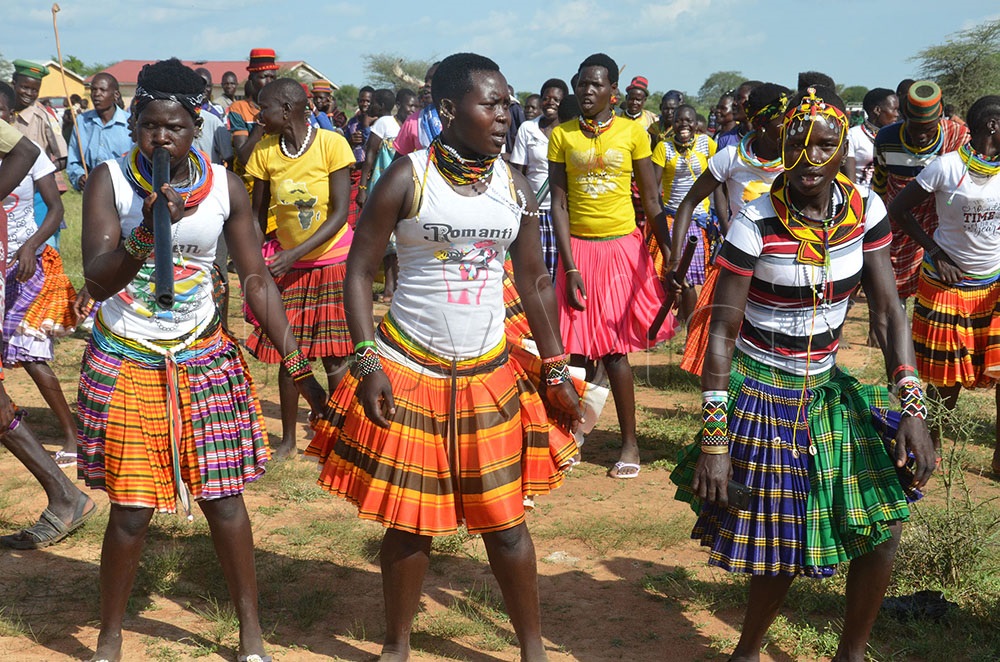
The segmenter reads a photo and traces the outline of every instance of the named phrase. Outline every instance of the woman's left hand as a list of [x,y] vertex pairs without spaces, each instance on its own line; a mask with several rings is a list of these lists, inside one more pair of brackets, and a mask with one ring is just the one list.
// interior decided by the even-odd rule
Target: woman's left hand
[[897,432],[894,461],[897,467],[903,467],[907,461],[908,452],[912,452],[916,461],[916,467],[914,474],[913,487],[920,488],[927,483],[936,466],[936,455],[926,423],[923,419],[903,415]]
[[544,386],[542,392],[548,415],[561,427],[571,432],[576,432],[583,419],[583,413],[577,393],[570,380],[554,386]]

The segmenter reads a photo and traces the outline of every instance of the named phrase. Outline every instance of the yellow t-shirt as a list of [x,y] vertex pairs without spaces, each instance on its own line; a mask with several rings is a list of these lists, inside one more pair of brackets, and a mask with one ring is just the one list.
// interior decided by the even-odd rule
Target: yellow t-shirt
[[0,156],[6,156],[9,152],[13,150],[17,143],[23,136],[17,129],[6,122],[0,119]]
[[593,139],[582,132],[576,119],[565,122],[554,129],[549,140],[548,161],[565,164],[567,176],[567,193],[571,235],[584,238],[600,238],[626,235],[635,230],[635,213],[631,199],[631,180],[634,161],[651,157],[650,140],[641,123],[622,118],[616,118],[609,129]]
[[[281,152],[278,135],[266,135],[255,147],[246,166],[248,175],[271,183],[271,205],[277,220],[276,234],[279,244],[286,250],[298,246],[315,233],[326,220],[330,209],[329,174],[355,163],[354,155],[345,138],[338,133],[325,130],[317,130],[315,139],[305,153],[297,159],[290,159]],[[346,222],[340,233],[318,248],[304,256],[301,260],[316,260],[329,251],[347,228]]]
[[[661,187],[664,204],[669,209],[676,210],[679,205],[697,179],[708,168],[708,159],[716,154],[717,146],[714,140],[705,134],[696,134],[694,145],[683,156],[679,153],[672,139],[659,142],[653,150],[651,161],[662,169]],[[711,195],[701,202],[696,210],[706,214],[709,212]]]

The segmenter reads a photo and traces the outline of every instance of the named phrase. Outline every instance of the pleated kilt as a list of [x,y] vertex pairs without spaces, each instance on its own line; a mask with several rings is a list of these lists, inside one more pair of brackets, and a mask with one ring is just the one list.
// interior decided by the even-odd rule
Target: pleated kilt
[[64,270],[60,254],[47,244],[36,257],[36,268],[34,274],[25,282],[17,281],[18,264],[6,269],[5,314],[3,320],[3,364],[11,367],[21,362],[48,361],[53,358],[53,338],[69,335],[74,331],[75,321],[73,309],[76,293]]
[[605,239],[590,239],[571,237],[571,248],[576,266],[580,271],[588,297],[585,311],[573,310],[568,301],[565,272],[559,268],[556,280],[556,290],[559,307],[559,324],[566,353],[583,355],[594,360],[610,354],[624,354],[644,350],[672,338],[678,325],[673,313],[668,315],[656,339],[649,342],[647,333],[665,297],[662,285],[657,277],[649,254],[644,250],[641,232],[638,228],[628,235]]
[[684,352],[681,364],[682,369],[694,375],[701,376],[708,347],[710,326],[714,297],[720,268],[710,264],[707,268],[705,282],[699,293],[694,310],[689,320]]
[[401,334],[387,314],[378,330],[377,339],[384,369],[391,385],[396,410],[386,430],[369,421],[355,395],[359,381],[349,372],[331,396],[326,416],[316,426],[316,435],[305,453],[321,462],[319,485],[357,505],[360,518],[378,521],[385,526],[420,535],[436,536],[454,534],[462,523],[472,535],[508,529],[524,522],[524,497],[549,493],[563,482],[562,468],[577,451],[573,437],[551,425],[536,387],[517,361],[508,359],[506,343],[477,359],[452,363],[432,355]]
[[[161,512],[176,512],[176,497],[169,426],[166,372],[162,358],[106,330],[99,317],[84,355],[79,390],[78,475],[90,487],[107,491],[110,502],[123,506],[153,508]],[[242,494],[245,484],[262,476],[269,453],[262,430],[260,408],[248,368],[235,342],[223,333],[217,322],[177,360],[179,407],[183,430],[178,445],[181,477],[194,499],[213,499]]]
[[[905,468],[897,470],[872,416],[884,418],[889,402],[885,388],[865,385],[836,368],[808,380],[761,364],[736,351],[729,389],[729,432],[733,479],[750,487],[753,494],[748,508],[741,510],[700,503],[691,490],[701,440],[683,450],[671,479],[678,487],[676,498],[690,503],[699,516],[691,536],[710,548],[709,563],[731,572],[771,576],[780,575],[822,577],[834,574],[836,565],[869,552],[892,536],[888,524],[909,518],[909,502],[921,496],[909,487],[913,475]],[[808,452],[810,438],[817,452],[814,456]]]
[[966,388],[986,387],[992,385],[1000,375],[1000,274],[976,281],[971,279],[956,285],[948,285],[937,279],[932,267],[925,263],[920,275],[913,317],[912,332],[919,374],[925,380],[938,386],[960,385]]
[[[310,359],[329,357],[343,357],[351,354],[352,348],[343,303],[343,284],[346,273],[346,262],[303,269],[292,269],[281,276],[275,278],[292,332],[302,352]],[[245,343],[249,353],[260,361],[271,364],[279,363],[282,357],[254,320],[255,327]]]

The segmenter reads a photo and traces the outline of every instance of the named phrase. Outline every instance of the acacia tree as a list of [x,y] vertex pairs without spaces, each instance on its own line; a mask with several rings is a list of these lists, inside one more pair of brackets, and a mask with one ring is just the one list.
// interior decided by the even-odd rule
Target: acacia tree
[[406,87],[416,90],[423,85],[424,77],[432,62],[428,60],[414,59],[407,59],[391,53],[376,53],[362,55],[366,78],[365,83],[377,88],[384,87],[394,89]]
[[708,76],[699,90],[697,97],[698,105],[705,106],[710,108],[715,106],[721,96],[727,92],[734,89],[740,85],[745,79],[742,73],[738,71],[717,71]]
[[977,98],[1000,90],[1000,18],[953,34],[943,44],[927,47],[911,59],[920,63],[921,75],[934,80],[941,88],[946,103],[952,103],[964,113]]

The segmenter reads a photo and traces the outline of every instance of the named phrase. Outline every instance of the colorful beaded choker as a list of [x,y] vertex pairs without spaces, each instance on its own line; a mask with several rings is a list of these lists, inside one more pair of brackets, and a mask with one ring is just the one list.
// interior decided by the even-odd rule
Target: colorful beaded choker
[[939,122],[937,126],[937,134],[936,138],[931,144],[926,147],[921,148],[913,147],[907,143],[905,130],[906,122],[900,123],[899,135],[901,146],[909,153],[916,156],[925,156],[938,153],[943,143],[943,133]]
[[454,148],[443,143],[439,136],[431,144],[429,148],[429,157],[437,169],[447,181],[456,186],[475,184],[486,179],[491,175],[498,156],[480,156],[475,159],[467,159],[460,156]]
[[[192,208],[203,202],[210,192],[213,184],[213,173],[211,165],[206,157],[201,151],[191,148],[188,154],[189,177],[187,183],[183,186],[172,186],[184,201],[185,208]],[[152,179],[152,165],[150,160],[143,155],[138,146],[134,146],[127,157],[128,168],[124,172],[127,180],[137,194],[143,199],[147,197],[153,192]]]
[[781,155],[769,161],[761,161],[752,151],[752,145],[757,134],[756,129],[743,136],[737,145],[738,154],[741,160],[748,166],[767,172],[779,172],[783,170]]
[[582,131],[592,133],[596,137],[607,131],[613,123],[616,116],[612,113],[610,117],[606,121],[602,122],[595,119],[590,119],[583,116],[578,116],[579,125]]
[[789,198],[785,174],[778,175],[771,187],[771,200],[776,216],[793,237],[801,243],[796,256],[800,263],[817,266],[828,266],[830,248],[856,237],[858,232],[864,232],[864,199],[852,182],[842,173],[838,172],[835,181],[831,186],[839,188],[845,202],[835,214],[831,198],[831,218],[822,220],[810,219],[794,208]]
[[690,150],[695,144],[697,140],[697,135],[692,132],[690,140],[682,143],[678,139],[676,132],[672,135],[672,141],[677,151],[682,154]]
[[965,165],[968,171],[975,175],[987,177],[992,177],[1000,173],[1000,153],[992,157],[986,157],[979,153],[972,147],[971,143],[967,143],[960,147],[958,151],[961,159]]

